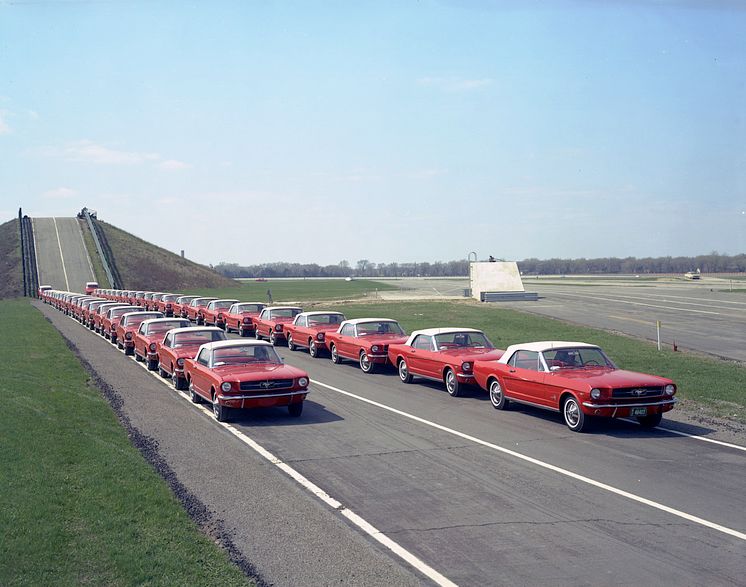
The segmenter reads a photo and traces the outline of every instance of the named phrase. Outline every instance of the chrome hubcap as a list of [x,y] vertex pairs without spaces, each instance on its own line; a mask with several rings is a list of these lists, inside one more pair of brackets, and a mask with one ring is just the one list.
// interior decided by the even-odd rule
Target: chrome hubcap
[[579,408],[577,404],[574,400],[568,400],[565,404],[565,418],[569,425],[574,427],[578,424],[579,418]]

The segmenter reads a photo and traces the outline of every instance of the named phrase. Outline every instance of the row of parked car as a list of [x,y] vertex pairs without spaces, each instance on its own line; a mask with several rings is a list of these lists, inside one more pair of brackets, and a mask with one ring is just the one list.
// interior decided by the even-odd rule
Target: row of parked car
[[[472,328],[429,328],[407,334],[397,321],[386,317],[348,319],[339,311],[304,311],[301,307],[157,292],[93,289],[87,294],[54,291],[42,285],[39,297],[97,332],[165,378],[171,378],[176,389],[189,389],[192,401],[211,401],[216,418],[224,420],[230,409],[287,405],[291,415],[300,416],[310,381],[307,372],[284,364],[273,347],[284,344],[292,351],[307,349],[310,357],[328,356],[335,363],[354,360],[365,374],[391,365],[405,384],[417,378],[441,382],[449,394],[458,397],[467,386],[477,386],[487,392],[494,409],[503,410],[515,401],[559,412],[572,431],[584,431],[595,418],[635,418],[645,428],[659,425],[663,413],[675,407],[676,386],[670,379],[618,369],[599,346],[580,342],[549,341],[514,344],[504,350],[496,349],[483,331]],[[226,332],[236,331],[243,338],[228,340]]]

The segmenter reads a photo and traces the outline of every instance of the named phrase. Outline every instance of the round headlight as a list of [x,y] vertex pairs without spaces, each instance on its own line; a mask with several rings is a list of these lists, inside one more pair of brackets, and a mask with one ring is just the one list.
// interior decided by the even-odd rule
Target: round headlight
[[462,363],[462,370],[465,371],[471,371],[472,367],[472,363],[470,362],[466,362]]
[[300,387],[307,387],[307,386],[309,382],[308,378],[304,377],[300,377],[302,378],[299,378],[298,383]]
[[321,332],[320,331],[317,335],[317,340],[322,341],[325,339],[325,333]]
[[156,343],[150,343],[149,348],[151,351],[155,351],[157,347]]
[[590,394],[591,398],[595,399],[599,399],[601,396],[601,390],[596,388],[595,388],[591,390]]
[[230,382],[223,382],[221,386],[222,391],[227,392],[231,390],[231,386],[232,387]]
[[183,358],[179,358],[178,360],[177,358],[177,364],[179,367],[183,367],[184,365],[184,360]]
[[675,392],[675,386],[671,384],[669,384],[665,386],[664,390],[666,394],[670,396],[674,394]]
[[251,319],[248,317],[244,317],[243,319],[243,323],[246,324],[247,324],[251,323]]
[[275,324],[275,331],[282,331],[283,328],[281,324],[277,324],[276,326]]
[[127,332],[126,334],[125,332],[125,339],[127,340],[131,340],[132,338],[132,334],[131,332]]
[[371,350],[373,352],[378,352],[379,350],[379,346],[377,345],[372,345]]

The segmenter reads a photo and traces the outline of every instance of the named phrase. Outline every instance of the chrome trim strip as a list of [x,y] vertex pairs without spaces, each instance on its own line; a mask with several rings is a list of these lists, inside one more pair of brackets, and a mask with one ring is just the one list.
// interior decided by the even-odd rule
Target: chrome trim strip
[[292,396],[303,394],[308,394],[309,392],[306,388],[306,390],[282,393],[255,395],[227,396],[226,395],[218,394],[218,399],[222,401],[229,400],[246,400],[277,397]]
[[675,398],[670,398],[672,399],[655,402],[651,402],[628,404],[595,404],[591,402],[583,402],[582,406],[595,409],[602,409],[609,408],[622,409],[636,407],[652,407],[668,405],[673,405],[679,401]]

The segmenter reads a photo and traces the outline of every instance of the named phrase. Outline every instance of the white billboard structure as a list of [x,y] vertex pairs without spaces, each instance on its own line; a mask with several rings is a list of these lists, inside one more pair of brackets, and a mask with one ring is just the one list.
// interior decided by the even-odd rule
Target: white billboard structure
[[480,301],[491,301],[536,300],[538,296],[534,293],[525,291],[518,267],[516,262],[504,261],[497,261],[493,262],[470,262],[470,284],[471,296]]

